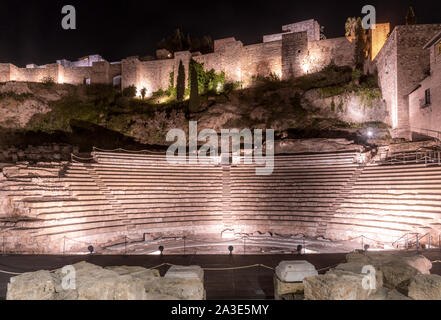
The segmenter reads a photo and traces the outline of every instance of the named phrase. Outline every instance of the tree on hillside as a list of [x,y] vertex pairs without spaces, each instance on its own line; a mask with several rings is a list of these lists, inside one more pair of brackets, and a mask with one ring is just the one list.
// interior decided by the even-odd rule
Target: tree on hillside
[[362,21],[360,17],[356,18],[352,17],[347,19],[345,26],[346,32],[346,36],[351,37],[355,37],[355,64],[357,69],[363,70],[364,64],[368,56],[368,50],[369,52],[368,43],[368,35],[366,31],[362,25]]
[[172,53],[180,51],[186,51],[186,50],[194,52],[199,51],[204,54],[213,52],[213,42],[211,36],[205,36],[201,39],[197,38],[192,38],[189,33],[185,36],[183,32],[179,29],[176,29],[173,34],[161,40],[157,45],[157,49],[165,49]]
[[179,65],[177,79],[177,83],[176,92],[178,101],[183,101],[185,92],[185,69],[181,59]]
[[345,25],[345,35],[348,37],[355,37],[356,35],[356,31],[359,17],[358,19],[355,17],[349,17],[346,22]]
[[144,100],[147,93],[147,89],[145,87],[141,89],[140,93],[143,100]]
[[412,6],[411,5],[408,9],[406,17],[406,25],[413,25],[417,24],[417,18],[415,14],[415,12]]
[[196,112],[198,111],[200,106],[199,87],[198,75],[197,71],[195,67],[195,64],[192,60],[190,63],[190,101],[189,106],[190,112]]

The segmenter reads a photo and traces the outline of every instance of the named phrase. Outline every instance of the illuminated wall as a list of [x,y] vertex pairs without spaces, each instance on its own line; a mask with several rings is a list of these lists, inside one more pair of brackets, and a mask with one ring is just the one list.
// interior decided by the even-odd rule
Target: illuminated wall
[[371,60],[374,60],[384,45],[390,33],[390,23],[383,23],[379,24],[376,24],[375,29],[370,29],[371,47],[371,53],[370,51]]
[[[441,139],[441,56],[441,50],[439,50],[439,46],[441,46],[441,33],[424,48],[430,53],[430,75],[421,82],[419,88],[411,93],[409,96],[409,115],[411,131],[420,133]],[[426,101],[426,90],[429,90],[430,94],[430,101]]]
[[394,29],[383,47],[380,51],[375,60],[377,67],[379,79],[379,83],[383,97],[386,101],[390,114],[390,118],[389,123],[393,129],[392,135],[395,137],[411,139],[411,135],[409,115],[409,94],[414,91],[422,80],[427,77],[430,69],[430,53],[422,47],[441,29],[441,24],[432,24],[430,25],[418,25],[398,26]]

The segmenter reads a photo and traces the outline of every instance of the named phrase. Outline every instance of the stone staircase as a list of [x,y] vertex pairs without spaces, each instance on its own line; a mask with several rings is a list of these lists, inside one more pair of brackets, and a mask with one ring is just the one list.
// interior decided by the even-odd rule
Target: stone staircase
[[27,236],[31,235],[38,244],[41,238],[49,237],[54,243],[64,237],[92,243],[110,243],[126,235],[135,238],[147,234],[179,236],[183,234],[214,234],[218,237],[222,231],[233,230],[240,233],[269,232],[286,235],[302,233],[310,237],[323,236],[332,240],[350,238],[359,235],[382,239],[396,239],[403,234],[413,232],[424,234],[432,230],[441,230],[441,168],[422,164],[393,165],[385,166],[373,165],[361,166],[354,162],[354,153],[349,153],[276,156],[274,172],[268,176],[257,176],[255,170],[257,166],[240,163],[236,165],[183,164],[169,165],[164,156],[155,155],[102,152],[95,154],[95,162],[88,163],[72,162],[59,175],[50,173],[45,177],[25,176],[20,173],[19,178],[6,178],[0,182],[0,192],[27,209],[30,219],[20,221],[15,227],[19,233]]
[[131,221],[128,217],[124,209],[121,204],[114,196],[111,190],[107,186],[97,173],[94,168],[92,164],[86,163],[84,166],[88,172],[90,176],[95,182],[98,187],[100,192],[105,198],[112,207],[115,215],[117,215],[123,221],[121,221],[126,227],[128,231],[130,229]]
[[343,187],[339,190],[337,195],[335,199],[334,198],[332,204],[330,207],[327,215],[323,219],[323,220],[318,223],[317,232],[317,236],[326,237],[328,223],[334,216],[336,211],[339,209],[353,189],[353,187],[365,168],[365,164],[361,164],[354,171],[352,176]]
[[234,230],[234,220],[232,215],[231,206],[231,167],[228,165],[222,167],[222,218],[224,230]]

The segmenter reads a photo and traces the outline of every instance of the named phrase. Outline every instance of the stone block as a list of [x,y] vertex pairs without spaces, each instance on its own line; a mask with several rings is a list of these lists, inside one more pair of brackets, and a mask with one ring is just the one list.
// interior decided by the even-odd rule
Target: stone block
[[170,267],[170,268],[167,272],[164,277],[167,278],[174,278],[190,280],[197,280],[203,282],[204,282],[204,273],[203,269],[199,266],[177,266],[175,265]]
[[370,296],[374,295],[377,291],[364,288],[363,285],[363,280],[365,275],[349,272],[337,270],[333,270],[323,275],[319,275],[305,278],[303,281],[304,289],[304,295],[306,300],[368,300]]
[[441,276],[433,274],[431,275],[425,275],[421,274],[415,276],[410,283],[408,290],[408,296],[413,299],[418,300],[441,300]]
[[304,289],[303,282],[284,282],[280,280],[277,276],[278,275],[274,275],[274,294],[275,300],[279,300],[282,299],[282,296],[287,295],[302,295],[304,291]]
[[318,273],[315,268],[312,264],[306,261],[281,261],[275,271],[278,278],[283,282],[301,282],[306,277],[317,275]]
[[56,293],[57,279],[48,271],[42,270],[37,272],[27,273],[11,278],[7,288],[7,300],[56,300]]

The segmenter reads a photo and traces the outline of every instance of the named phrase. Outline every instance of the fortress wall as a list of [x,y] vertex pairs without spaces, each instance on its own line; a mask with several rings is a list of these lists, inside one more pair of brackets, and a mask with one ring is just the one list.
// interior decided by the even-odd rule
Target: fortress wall
[[222,50],[218,50],[213,53],[193,57],[193,59],[199,63],[204,63],[204,70],[207,71],[214,69],[216,73],[225,72],[227,82],[236,82],[242,80],[242,71],[241,58],[243,47],[242,42],[236,41],[238,42],[231,42],[223,46]]
[[371,60],[374,60],[387,40],[388,37],[390,33],[390,23],[381,23],[375,25],[375,29],[371,29],[369,30],[371,38],[371,45],[370,52]]
[[121,65],[119,64],[110,64],[109,62],[105,61],[102,61],[98,62],[94,62],[92,68],[91,82],[94,84],[112,84],[113,82],[113,77],[118,76],[116,75],[121,75]]
[[147,88],[147,96],[149,96],[160,89],[166,90],[169,86],[170,80],[170,74],[174,69],[175,60],[157,60],[155,61],[151,61],[139,62],[138,67],[138,77],[135,85],[139,93],[142,88]]
[[34,82],[42,82],[46,78],[52,78],[57,83],[59,79],[60,67],[58,64],[49,64],[42,68],[19,68],[14,65],[11,69],[11,81]]
[[329,39],[325,40],[309,42],[308,47],[309,50],[307,59],[308,67],[308,73],[313,72],[317,72],[321,70],[332,62],[338,66],[353,66],[354,64],[355,44],[350,42],[346,37],[341,37],[339,38]]
[[408,95],[418,86],[421,81],[429,75],[430,69],[430,54],[428,50],[423,49],[424,45],[441,30],[441,24],[436,25],[421,25],[399,26],[397,28],[398,37],[397,50],[397,61],[398,71],[397,76],[398,90],[397,94],[398,108],[398,126],[400,130],[397,134],[402,137],[410,139],[409,114],[409,102]]
[[220,73],[220,72],[224,71],[224,65],[225,59],[222,59],[222,52],[213,52],[215,53],[211,53],[203,55],[193,57],[193,59],[199,63],[203,63],[205,71],[210,71],[208,70],[214,69],[216,73]]
[[93,63],[92,67],[91,82],[91,83],[98,84],[105,84],[109,83],[109,71],[110,65],[108,62],[104,61],[105,62],[97,62]]
[[225,73],[227,82],[236,82],[242,80],[242,69],[241,60],[244,47],[241,41],[237,41],[233,38],[227,38],[229,39],[215,40],[215,53],[193,57],[194,60],[204,64],[204,69],[207,71],[214,69],[218,73],[224,71]]
[[0,82],[7,82],[11,80],[10,78],[11,68],[11,64],[7,63],[0,63]]
[[397,71],[397,33],[395,28],[378,54],[375,60],[378,73],[378,81],[382,94],[383,98],[386,102],[389,115],[386,123],[394,127],[396,127],[398,123],[397,104],[397,79],[396,75]]
[[122,75],[122,64],[110,64],[109,69],[109,82],[112,83],[113,83],[113,79],[114,77]]
[[132,85],[137,85],[138,79],[138,66],[140,62],[138,58],[136,57],[130,57],[122,60],[121,69],[121,73],[122,77],[121,80],[122,88],[126,88]]
[[308,56],[308,43],[307,32],[299,32],[297,33],[292,33],[283,35],[282,40],[282,78],[285,80],[292,78],[298,77],[306,73],[308,66],[306,63],[306,59]]
[[92,76],[92,67],[65,67],[64,70],[64,82],[76,85],[84,83],[84,79],[93,77]]
[[316,20],[312,19],[304,21],[303,21],[283,26],[282,25],[282,30],[288,32],[294,33],[301,32],[307,32],[307,37],[309,42],[315,41],[319,41],[320,39],[320,26]]
[[269,76],[272,72],[281,78],[282,76],[282,41],[275,41],[271,42],[263,43],[243,47],[241,57],[241,72],[242,81],[246,83],[251,80],[253,76],[263,76],[261,77]]

